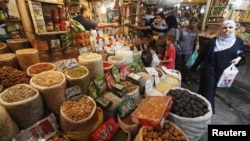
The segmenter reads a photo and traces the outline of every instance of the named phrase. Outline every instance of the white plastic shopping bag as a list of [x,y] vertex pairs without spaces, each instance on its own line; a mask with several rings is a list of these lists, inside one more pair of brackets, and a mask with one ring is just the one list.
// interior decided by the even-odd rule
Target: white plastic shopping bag
[[226,87],[231,87],[232,84],[239,71],[237,68],[234,64],[232,64],[224,70],[217,84],[217,87],[228,88]]

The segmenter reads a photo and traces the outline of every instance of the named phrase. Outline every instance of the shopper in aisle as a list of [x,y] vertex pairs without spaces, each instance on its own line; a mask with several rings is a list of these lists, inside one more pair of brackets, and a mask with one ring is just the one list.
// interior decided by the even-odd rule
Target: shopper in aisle
[[142,51],[141,56],[142,61],[145,67],[158,67],[160,63],[160,59],[158,57],[156,53],[153,49],[154,48],[149,47],[148,48]]
[[244,58],[245,52],[245,47],[243,43],[242,39],[234,34],[236,26],[235,22],[231,20],[227,20],[223,21],[220,27],[218,35],[210,40],[206,45],[207,46],[203,47],[198,57],[195,62],[191,68],[193,71],[197,71],[197,69],[200,65],[201,74],[200,77],[200,81],[198,93],[207,98],[210,102],[212,107],[213,113],[214,115],[215,113],[215,103],[214,101],[216,89],[217,84],[222,73],[224,69],[228,67],[231,63],[235,64],[237,66],[244,64],[245,60]]
[[169,16],[165,18],[166,23],[168,27],[167,33],[165,34],[169,35],[173,35],[175,38],[176,39],[173,45],[174,45],[176,52],[175,67],[177,70],[178,68],[178,67],[180,56],[179,57],[180,53],[180,47],[178,41],[179,43],[179,39],[180,31],[178,27],[178,23],[176,17],[173,15],[169,15]]
[[90,20],[91,12],[89,8],[87,7],[89,6],[82,5],[81,9],[80,10],[80,14],[76,17],[72,18],[82,24],[86,30],[92,30],[90,29],[95,30],[97,28],[107,27],[114,26],[116,27],[119,26],[119,23],[96,23]]
[[164,66],[169,69],[175,69],[175,63],[176,55],[176,51],[174,45],[176,38],[174,35],[167,35],[166,39],[167,49],[165,52],[165,55],[164,55],[162,60],[160,61],[162,64],[162,66]]
[[197,24],[198,26],[198,18],[194,17],[190,18],[190,19],[187,27],[183,27],[180,32],[180,38],[179,38],[181,53],[181,61],[180,66],[181,64],[180,72],[181,70],[182,78],[183,82],[187,84],[188,85],[190,84],[189,77],[190,76],[188,66],[187,68],[186,63],[189,58],[194,50],[197,49],[198,51],[199,47],[199,38]]
[[166,45],[165,42],[165,38],[164,33],[165,34],[167,30],[167,26],[164,19],[164,15],[163,13],[159,13],[155,15],[155,19],[154,21],[151,25],[147,26],[136,26],[135,29],[146,30],[151,30],[153,35],[153,36],[152,40],[153,38],[152,45],[154,46],[154,50],[155,50],[157,54],[162,54],[160,55],[164,54],[164,49]]

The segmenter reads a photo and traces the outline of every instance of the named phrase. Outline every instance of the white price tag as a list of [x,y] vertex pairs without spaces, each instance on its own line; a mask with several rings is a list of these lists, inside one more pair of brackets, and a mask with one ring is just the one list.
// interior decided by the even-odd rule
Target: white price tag
[[162,70],[167,74],[171,73],[171,71],[164,66],[162,66]]
[[98,30],[98,34],[101,38],[103,35],[103,30],[101,29]]
[[71,99],[70,100],[78,98],[82,96],[82,94],[81,90],[79,86],[72,86],[74,87],[70,87],[65,90],[65,92],[67,99]]
[[108,38],[104,38],[104,42],[106,45],[110,43],[109,39]]
[[64,60],[59,60],[61,61],[58,61],[54,63],[59,71],[63,71],[63,70],[67,69],[66,64],[65,66]]
[[153,90],[153,84],[151,80],[149,78],[147,81],[146,79],[145,86],[145,92],[147,93],[151,93]]
[[79,53],[80,55],[86,53],[88,53],[88,47],[81,47],[83,48],[79,48]]
[[71,58],[71,59],[64,60],[64,62],[67,68],[70,69],[78,66],[78,63],[76,59],[75,58]]
[[147,67],[145,68],[149,75],[158,75],[158,73],[155,69],[154,67]]

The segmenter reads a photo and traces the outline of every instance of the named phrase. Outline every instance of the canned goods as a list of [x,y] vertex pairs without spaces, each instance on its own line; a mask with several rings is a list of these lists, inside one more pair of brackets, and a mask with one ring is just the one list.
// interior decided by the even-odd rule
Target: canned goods
[[53,25],[54,27],[55,32],[56,31],[60,31],[60,24],[58,23],[54,23]]
[[57,9],[52,9],[51,11],[51,15],[53,22],[59,22],[59,14]]

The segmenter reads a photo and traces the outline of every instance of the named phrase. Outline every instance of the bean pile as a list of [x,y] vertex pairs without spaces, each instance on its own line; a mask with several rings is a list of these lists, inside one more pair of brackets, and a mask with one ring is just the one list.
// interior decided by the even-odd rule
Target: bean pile
[[32,97],[36,95],[37,92],[30,88],[24,85],[16,85],[14,86],[9,88],[8,91],[5,91],[2,96],[3,100],[6,102],[11,103],[20,101],[25,100]]
[[24,84],[29,84],[30,77],[26,74],[26,72],[16,69],[10,66],[5,66],[1,68],[0,69],[0,83],[3,87],[3,89],[4,89],[8,88],[17,84],[26,83]]

